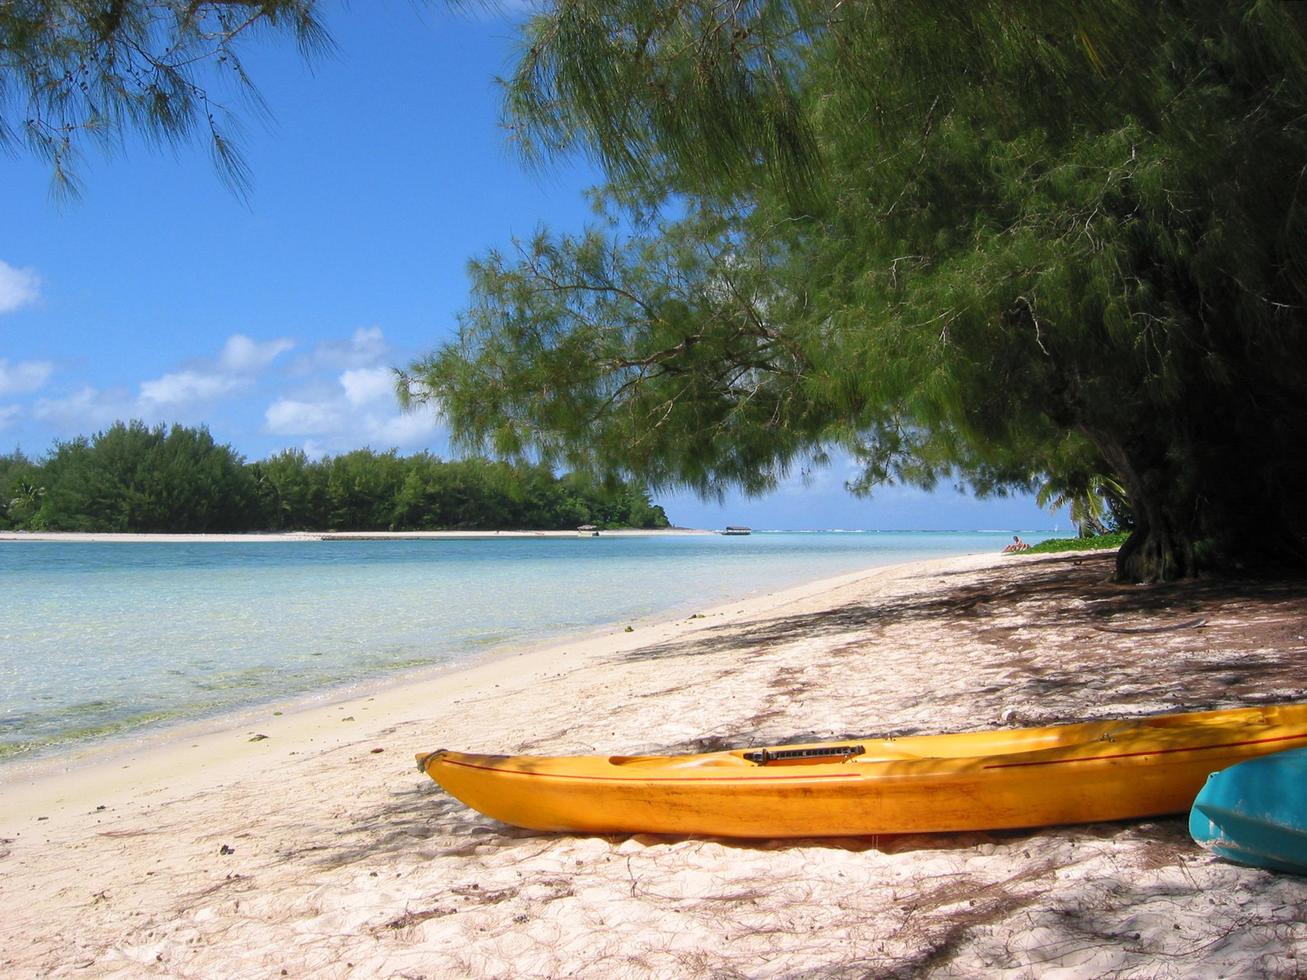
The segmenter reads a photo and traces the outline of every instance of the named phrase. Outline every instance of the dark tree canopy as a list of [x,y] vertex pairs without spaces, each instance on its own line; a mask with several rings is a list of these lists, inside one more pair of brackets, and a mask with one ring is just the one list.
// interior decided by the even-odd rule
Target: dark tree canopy
[[17,527],[69,531],[146,532],[216,532],[242,530],[254,503],[254,486],[240,456],[230,446],[218,445],[206,429],[148,427],[139,422],[118,423],[90,438],[80,437],[58,444],[47,460],[26,478],[41,488],[40,506],[30,511],[11,507],[7,518]]
[[864,462],[863,490],[887,480],[961,480],[984,494],[1045,484],[1064,494],[1107,482],[1125,490],[1136,529],[1118,558],[1122,578],[1156,580],[1268,562],[1307,566],[1307,383],[1307,5],[1251,0],[1109,0],[1094,4],[872,0],[850,3],[564,0],[531,21],[506,101],[509,122],[534,155],[584,150],[608,170],[606,198],[625,228],[560,238],[542,233],[511,257],[494,254],[472,265],[473,297],[457,340],[411,368],[409,397],[436,399],[466,443],[711,492],[729,484],[763,490],[784,469],[840,445]]
[[669,523],[661,507],[652,503],[643,487],[623,482],[598,483],[581,475],[558,476],[546,468],[474,459],[446,462],[426,453],[402,457],[394,450],[378,453],[367,448],[312,461],[300,450],[288,450],[249,464],[229,445],[217,445],[206,428],[169,427],[119,422],[98,434],[57,443],[46,459],[32,460],[20,453],[0,457],[0,529],[106,532],[237,532],[271,530],[427,530],[573,529],[579,526],[665,528]]

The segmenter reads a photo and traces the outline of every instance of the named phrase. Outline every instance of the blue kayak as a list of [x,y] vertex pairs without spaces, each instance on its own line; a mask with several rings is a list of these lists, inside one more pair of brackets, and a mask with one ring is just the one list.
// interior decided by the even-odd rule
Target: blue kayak
[[1220,857],[1248,865],[1307,875],[1307,747],[1275,753],[1247,761],[1210,775],[1191,809],[1189,828],[1194,840]]

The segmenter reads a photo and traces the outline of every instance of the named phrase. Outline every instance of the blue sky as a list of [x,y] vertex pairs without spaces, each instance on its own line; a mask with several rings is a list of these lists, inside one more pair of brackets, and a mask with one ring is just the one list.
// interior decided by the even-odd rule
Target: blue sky
[[[581,192],[599,178],[583,161],[561,162],[543,174],[522,167],[499,125],[496,78],[512,65],[514,26],[507,18],[448,14],[440,5],[387,2],[326,6],[326,19],[339,51],[306,65],[290,44],[268,44],[246,52],[246,64],[272,116],[234,106],[243,123],[239,141],[254,174],[254,190],[244,202],[219,180],[203,145],[161,150],[132,141],[107,156],[91,146],[78,168],[84,193],[69,203],[52,200],[48,166],[22,154],[3,157],[3,231],[0,235],[0,450],[41,455],[58,439],[96,432],[117,419],[208,425],[214,436],[253,459],[292,446],[320,455],[366,446],[448,454],[444,430],[435,414],[403,415],[394,402],[390,372],[448,338],[467,297],[466,261],[538,228],[580,229],[590,216]],[[957,493],[885,488],[869,500],[854,500],[842,489],[849,467],[839,461],[807,483],[795,478],[764,499],[703,503],[684,493],[659,496],[673,521],[690,526],[925,528],[1068,528],[1067,516],[1044,513],[1026,498],[980,502]]]

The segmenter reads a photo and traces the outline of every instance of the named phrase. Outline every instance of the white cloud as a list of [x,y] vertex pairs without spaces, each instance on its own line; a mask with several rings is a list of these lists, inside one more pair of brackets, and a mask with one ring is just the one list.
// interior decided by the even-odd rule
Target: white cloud
[[393,400],[395,396],[395,376],[389,368],[364,368],[345,371],[339,378],[347,399],[352,406],[357,407],[388,398]]
[[43,386],[53,372],[54,366],[51,362],[37,361],[17,362],[11,366],[6,359],[0,358],[0,394],[36,391]]
[[356,328],[349,344],[349,349],[354,356],[378,358],[385,354],[388,346],[384,339],[383,332],[379,327]]
[[304,442],[302,449],[308,458],[315,461],[320,460],[329,453],[324,444],[317,440],[309,439]]
[[293,341],[283,338],[260,342],[242,334],[233,334],[225,342],[216,363],[203,360],[194,361],[192,366],[140,383],[140,404],[144,412],[158,406],[177,406],[212,401],[247,387],[253,382],[253,376],[268,366],[281,354],[294,346]]
[[175,405],[210,400],[229,393],[243,386],[244,380],[230,375],[187,370],[167,374],[157,379],[141,383],[141,402],[159,405]]
[[84,386],[66,397],[54,399],[46,398],[37,400],[32,407],[31,415],[36,419],[69,427],[76,433],[84,433],[89,429],[97,429],[110,424],[117,420],[134,418],[137,414],[137,403],[124,392],[117,390],[104,391],[90,386]]
[[11,312],[24,306],[36,302],[40,293],[40,278],[33,268],[16,268],[0,260],[0,314]]
[[380,327],[357,328],[349,341],[330,341],[319,344],[308,354],[296,361],[296,369],[302,373],[326,369],[342,369],[375,367],[388,354],[389,348]]
[[[378,450],[397,448],[404,450],[426,447],[439,440],[440,426],[434,408],[422,407],[412,412],[405,412],[382,405],[379,398],[391,392],[389,375],[386,371],[386,388],[381,387],[381,371],[356,382],[352,389],[342,380],[340,389],[311,388],[296,396],[279,398],[265,412],[265,428],[270,433],[287,436],[313,436],[314,453],[346,451],[366,445]],[[367,404],[379,406],[368,410]]]
[[420,409],[410,413],[402,413],[368,419],[371,437],[368,441],[382,450],[392,447],[408,449],[429,445],[437,434],[439,427],[434,413],[428,409]]
[[4,430],[10,426],[14,420],[22,414],[22,406],[18,405],[8,405],[6,406],[0,406],[0,430]]
[[[265,411],[265,431],[276,435],[314,437],[303,445],[310,454],[345,451],[367,445],[379,450],[393,448],[407,449],[422,448],[440,440],[440,428],[434,408],[424,407],[410,414],[400,410],[395,395],[395,377],[393,371],[381,363],[390,349],[379,327],[358,328],[349,340],[323,342],[293,363],[292,372],[312,375],[298,391],[280,396]],[[328,372],[335,373],[334,384],[322,376]]]
[[240,373],[254,373],[267,366],[280,354],[291,349],[296,345],[286,337],[260,343],[242,334],[234,334],[226,341],[219,359],[220,366],[225,370]]
[[[300,443],[315,455],[344,452],[363,446],[406,451],[443,446],[444,432],[436,408],[426,405],[411,413],[400,410],[395,394],[395,378],[385,359],[390,349],[379,327],[356,329],[350,337],[323,343],[293,359],[283,356],[296,345],[287,338],[260,339],[240,333],[226,335],[209,357],[188,360],[163,373],[125,387],[41,390],[27,403],[4,411],[0,424],[18,432],[28,423],[41,423],[65,436],[93,433],[118,420],[138,419],[152,423],[209,424],[217,433],[226,430],[232,418],[248,420],[248,411],[262,412],[262,432]],[[4,397],[7,392],[37,391],[55,375],[54,363],[0,361],[0,405],[22,400]]]
[[338,430],[342,423],[341,413],[333,403],[325,401],[307,401],[291,399],[280,399],[268,407],[265,416],[267,430],[275,434],[290,435],[331,433]]

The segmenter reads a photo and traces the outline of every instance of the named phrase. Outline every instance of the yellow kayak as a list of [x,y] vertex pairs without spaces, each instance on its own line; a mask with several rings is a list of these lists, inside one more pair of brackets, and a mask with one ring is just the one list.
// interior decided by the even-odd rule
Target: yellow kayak
[[561,757],[472,755],[443,750],[417,756],[419,768],[466,805],[503,822],[541,831],[684,834],[758,838],[934,832],[1027,827],[1143,817],[1187,811],[1209,774],[1246,759],[1307,744],[1307,703],[1169,715],[1038,728],[745,749],[681,756],[579,756]]

